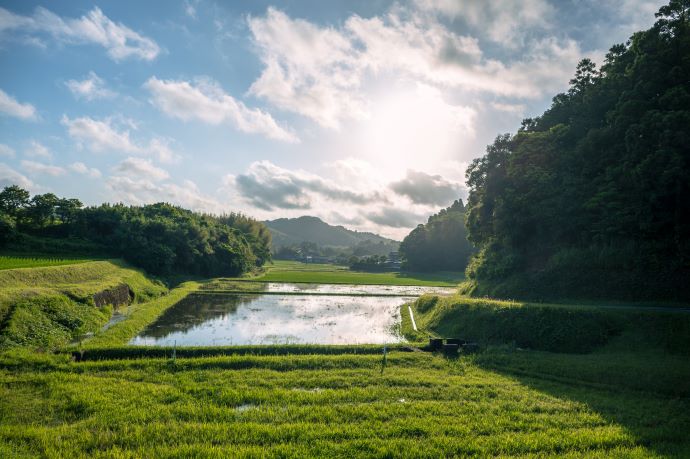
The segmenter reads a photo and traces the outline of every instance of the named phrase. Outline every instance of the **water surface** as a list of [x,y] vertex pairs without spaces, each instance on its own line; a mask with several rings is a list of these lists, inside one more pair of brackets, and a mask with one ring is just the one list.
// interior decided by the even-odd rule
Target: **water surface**
[[412,300],[413,296],[384,297],[309,295],[216,294],[212,295],[192,294],[170,308],[155,322],[129,343],[137,345],[170,345],[187,346],[257,344],[371,344],[399,342],[403,340],[396,329],[400,321],[400,305]]

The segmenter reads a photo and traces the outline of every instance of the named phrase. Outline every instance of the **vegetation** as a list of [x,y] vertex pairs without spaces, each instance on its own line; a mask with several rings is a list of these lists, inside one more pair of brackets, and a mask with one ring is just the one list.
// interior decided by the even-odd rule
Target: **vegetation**
[[470,191],[466,210],[469,239],[480,248],[467,270],[475,294],[499,297],[545,298],[690,299],[690,174],[690,89],[690,6],[687,1],[673,0],[657,13],[658,21],[651,29],[634,34],[628,43],[612,46],[600,70],[588,58],[580,62],[568,92],[555,96],[551,107],[540,117],[525,120],[516,135],[499,135],[483,157],[475,160],[467,170],[467,181]]
[[[690,424],[688,400],[658,394],[651,385],[646,393],[617,387],[580,385],[577,378],[562,382],[489,369],[489,359],[503,358],[502,354],[449,360],[423,353],[390,352],[382,374],[381,355],[323,355],[314,350],[312,355],[239,355],[191,358],[159,358],[71,362],[68,357],[9,353],[0,357],[0,455],[7,457],[127,457],[147,455],[158,457],[438,457],[469,456],[650,457],[687,456],[690,444],[686,433]],[[590,365],[580,365],[580,378],[598,370]],[[539,361],[540,353],[531,353]]]
[[0,349],[20,346],[33,348],[54,349],[66,344],[89,332],[96,332],[108,321],[112,313],[112,305],[95,306],[94,295],[123,285],[131,293],[133,302],[145,302],[163,294],[168,290],[161,284],[150,280],[140,272],[114,261],[94,261],[70,265],[4,270],[0,271]]
[[427,223],[418,225],[400,244],[400,253],[403,263],[402,267],[407,270],[424,272],[444,270],[451,271],[461,271],[465,269],[473,249],[467,238],[467,232],[465,226],[465,210],[462,200],[456,200],[451,206],[434,215],[430,216]]
[[350,271],[347,266],[342,266],[326,264],[304,263],[276,260],[273,266],[266,267],[266,273],[251,279],[268,282],[297,282],[343,284],[382,285],[405,285],[436,286],[453,287],[458,285],[463,279],[463,272],[410,273],[391,272],[375,273]]
[[629,350],[641,348],[657,348],[662,351],[682,355],[690,354],[687,339],[690,335],[690,315],[686,309],[662,308],[643,306],[627,306],[540,304],[472,298],[459,295],[444,297],[424,295],[412,305],[419,330],[447,337],[456,337],[479,342],[483,345],[511,344],[523,348],[555,352],[576,353],[587,353],[598,349],[622,336],[629,340]]
[[127,344],[131,338],[135,336],[140,332],[148,325],[152,323],[164,312],[173,305],[177,303],[199,287],[199,283],[190,281],[182,284],[172,290],[165,296],[146,302],[128,307],[124,319],[120,321],[103,331],[97,332],[95,336],[86,342],[86,347],[111,346]]
[[164,203],[142,206],[104,205],[82,209],[82,203],[75,199],[61,199],[50,193],[29,198],[29,192],[16,186],[8,186],[0,194],[0,221],[2,238],[0,244],[10,251],[31,250],[41,252],[41,247],[35,247],[44,240],[35,236],[51,236],[58,241],[58,246],[64,244],[63,240],[74,241],[64,247],[66,253],[75,253],[70,245],[95,244],[91,254],[100,254],[106,251],[112,256],[120,257],[152,274],[165,275],[180,273],[210,276],[243,274],[270,260],[270,233],[262,223],[240,214],[216,216],[200,214]]
[[55,258],[45,257],[47,258],[8,256],[0,256],[0,270],[8,269],[27,268],[37,267],[56,266],[67,265],[87,262],[89,259],[77,259]]

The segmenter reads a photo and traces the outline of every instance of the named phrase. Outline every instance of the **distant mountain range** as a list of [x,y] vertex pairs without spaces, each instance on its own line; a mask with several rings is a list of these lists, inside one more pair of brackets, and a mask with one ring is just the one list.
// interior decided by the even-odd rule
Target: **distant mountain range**
[[286,246],[294,246],[306,242],[312,242],[325,247],[354,247],[362,243],[374,243],[397,244],[398,242],[370,232],[361,232],[350,230],[342,226],[333,226],[316,217],[310,216],[304,216],[296,218],[282,218],[264,222],[271,232],[274,249]]

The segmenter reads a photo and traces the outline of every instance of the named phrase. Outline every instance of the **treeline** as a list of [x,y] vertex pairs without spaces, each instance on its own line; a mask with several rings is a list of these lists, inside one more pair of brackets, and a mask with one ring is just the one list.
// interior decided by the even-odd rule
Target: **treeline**
[[572,298],[690,299],[690,1],[674,0],[657,12],[657,21],[651,29],[634,34],[626,44],[613,45],[599,70],[588,58],[580,62],[568,92],[554,96],[552,106],[539,117],[524,120],[517,134],[498,136],[484,157],[474,160],[466,172],[469,191],[466,213],[470,240],[480,248],[466,272],[473,282],[474,293],[505,297]]
[[313,242],[303,242],[299,244],[281,246],[274,250],[273,258],[285,260],[301,260],[307,257],[316,257],[322,259],[326,259],[330,262],[344,265],[351,264],[353,257],[357,259],[375,256],[386,258],[389,253],[398,251],[399,243],[392,241],[388,242],[367,240],[361,241],[351,247],[337,247],[320,245]]
[[462,200],[456,200],[451,206],[430,217],[427,223],[418,225],[400,244],[400,253],[403,269],[413,271],[463,271],[466,267],[473,248],[467,238],[467,232],[465,226],[465,210]]
[[141,206],[132,206],[104,204],[99,206],[83,208],[82,203],[75,199],[62,199],[50,193],[31,197],[27,191],[11,185],[0,192],[0,244],[16,247],[31,240],[31,236],[51,237],[60,240],[82,239],[98,245],[110,255],[120,257],[153,274],[163,275],[181,273],[208,276],[234,276],[248,271],[270,260],[270,233],[262,223],[241,214],[233,214],[218,216],[197,213],[165,203]]

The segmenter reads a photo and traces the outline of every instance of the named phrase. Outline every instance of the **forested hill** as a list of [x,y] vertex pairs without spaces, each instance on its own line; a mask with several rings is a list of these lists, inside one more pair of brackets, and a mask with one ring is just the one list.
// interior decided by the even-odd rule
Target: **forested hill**
[[369,232],[358,232],[347,229],[342,226],[333,226],[316,217],[310,216],[303,216],[296,218],[282,218],[264,222],[271,232],[274,249],[289,246],[297,246],[304,242],[314,243],[320,246],[337,247],[353,247],[364,242],[392,244],[396,246],[397,242]]
[[498,136],[482,158],[474,160],[466,172],[470,191],[466,212],[469,238],[481,249],[468,269],[475,294],[515,297],[555,298],[690,299],[690,2],[673,0],[657,13],[657,22],[651,29],[634,34],[626,44],[613,45],[599,70],[590,60],[582,60],[567,92],[554,96],[552,106],[539,117],[525,120],[517,133]]
[[45,253],[65,255],[107,256],[121,258],[154,275],[191,274],[206,276],[236,276],[262,265],[270,259],[270,234],[263,224],[245,215],[234,213],[219,216],[202,214],[164,203],[141,206],[128,206],[121,204],[106,204],[84,208],[79,200],[60,198],[51,193],[30,196],[28,191],[14,185],[0,190],[0,251],[19,252],[28,254]]
[[429,217],[427,223],[418,225],[400,244],[400,252],[405,269],[413,271],[464,271],[473,250],[467,238],[467,233],[464,222],[464,214],[465,210],[462,200],[456,200],[451,206]]

